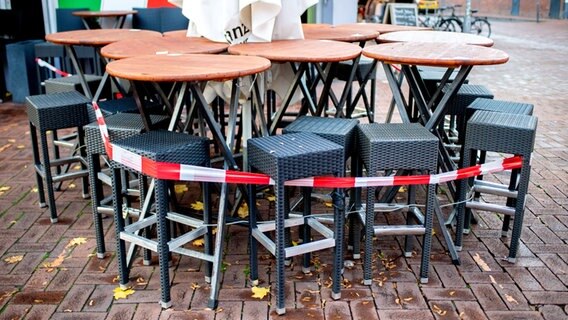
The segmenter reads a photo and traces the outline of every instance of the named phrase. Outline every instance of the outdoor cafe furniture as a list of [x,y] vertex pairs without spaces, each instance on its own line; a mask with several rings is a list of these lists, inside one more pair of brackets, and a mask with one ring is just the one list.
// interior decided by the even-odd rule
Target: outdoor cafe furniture
[[100,21],[101,18],[114,18],[114,23],[111,29],[121,29],[124,25],[127,16],[136,14],[138,12],[135,10],[114,10],[92,11],[88,11],[82,10],[80,11],[74,11],[72,14],[81,18],[86,29],[101,29],[102,27]]
[[[343,266],[343,255],[344,197],[342,189],[333,190],[334,222],[334,231],[328,228],[311,216],[309,189],[304,189],[304,211],[302,217],[289,217],[286,207],[285,182],[289,180],[332,174],[340,177],[344,171],[344,147],[312,133],[305,132],[278,135],[250,139],[247,152],[250,167],[270,176],[275,181],[275,221],[256,224],[256,201],[252,187],[249,187],[250,205],[249,210],[250,238],[251,280],[258,283],[257,241],[265,247],[276,259],[276,279],[275,283],[276,297],[276,311],[280,316],[286,312],[285,297],[285,259],[298,255],[304,254],[304,266],[307,266],[310,252],[334,247],[334,253],[332,279],[332,299],[339,299],[342,282],[341,274]],[[303,242],[295,246],[287,246],[286,229],[295,226],[304,226]],[[307,233],[310,228],[322,235],[324,239],[312,240]],[[270,239],[265,233],[271,231],[275,231],[274,241]],[[304,269],[305,273],[310,270]]]
[[[331,88],[337,63],[343,61],[357,59],[360,55],[361,48],[354,44],[332,41],[302,39],[304,40],[279,40],[268,43],[246,43],[233,45],[228,48],[229,53],[236,55],[257,56],[269,59],[272,63],[287,64],[292,68],[294,75],[291,83],[282,99],[282,104],[272,115],[268,114],[269,133],[274,134],[278,128],[282,127],[282,119],[290,105],[294,95],[299,87],[305,100],[305,104],[300,111],[300,115],[309,113],[318,116],[322,116]],[[329,62],[330,66],[328,73],[318,75],[323,78],[324,85],[317,103],[313,100],[311,88],[304,78],[310,64],[320,64]],[[339,101],[345,103],[347,97],[348,87],[347,85]],[[280,68],[288,67],[281,64]]]
[[[531,167],[531,155],[534,148],[537,124],[537,118],[530,115],[476,110],[467,122],[464,145],[463,165],[468,166],[477,164],[477,151],[504,153],[522,157],[519,161],[523,162],[521,168],[512,174],[508,185],[480,180],[470,179],[461,179],[459,188],[456,239],[456,247],[461,251],[464,225],[469,228],[470,215],[471,211],[465,208],[495,212],[504,215],[502,231],[502,235],[506,237],[511,217],[513,221],[512,233],[507,260],[513,264],[516,260],[523,223],[523,219]],[[501,196],[507,198],[507,203],[503,205],[480,201],[479,197],[471,199],[467,198],[468,186],[472,192]]]
[[[103,173],[100,156],[107,157],[104,142],[101,137],[98,120],[83,126],[85,134],[85,144],[88,163],[91,198],[91,202],[97,249],[96,257],[103,260],[106,251],[102,218],[104,214],[113,215],[114,211],[112,205],[112,197],[105,196],[103,188],[103,184],[112,185],[111,178]],[[143,120],[139,114],[135,113],[119,113],[105,115],[105,121],[109,136],[111,142],[137,135],[145,132],[145,126]],[[138,193],[140,204],[145,202],[147,180],[143,175],[139,175],[138,180],[138,188],[137,192],[131,192],[131,187],[127,182],[127,178],[125,174],[121,179],[125,182],[124,187],[120,192],[125,199],[125,204],[129,207],[128,196]],[[167,128],[169,120],[168,116],[158,115],[151,115],[150,118],[154,128],[159,128],[163,129]],[[145,264],[149,264],[149,261],[144,261]],[[92,104],[87,107],[92,109]]]
[[[49,207],[51,224],[58,222],[58,217],[55,198],[54,185],[66,180],[82,177],[83,198],[89,197],[86,155],[84,148],[73,148],[73,154],[64,158],[60,154],[59,147],[54,143],[57,138],[57,130],[71,128],[77,128],[77,138],[79,147],[84,145],[84,135],[83,126],[89,123],[87,108],[88,99],[77,91],[27,96],[25,104],[29,121],[32,150],[40,207]],[[72,163],[81,165],[81,170],[71,171],[63,170],[65,165],[69,166]],[[45,198],[44,187],[44,180],[47,191],[47,203]],[[48,138],[48,131],[54,132],[51,136],[52,140]],[[49,148],[53,148],[53,155],[50,155]],[[40,138],[38,142],[38,131]]]
[[162,54],[213,54],[225,52],[229,45],[225,43],[214,42],[202,37],[159,37],[150,39],[141,39],[137,38],[121,40],[110,44],[102,48],[100,52],[103,57],[114,60],[143,55]]
[[[409,107],[401,92],[401,85],[395,77],[392,64],[401,64],[401,69],[406,78],[418,109],[420,120],[427,130],[437,135],[440,140],[439,157],[438,164],[444,172],[450,171],[453,165],[449,156],[438,133],[437,129],[447,113],[447,104],[450,99],[459,89],[474,66],[503,64],[508,61],[508,55],[500,50],[479,46],[450,43],[418,42],[401,42],[397,43],[389,43],[368,47],[363,50],[364,55],[381,61],[398,110],[403,123],[410,123],[411,116]],[[425,91],[417,66],[427,66],[442,67],[448,69],[441,80],[440,87],[444,87],[450,74],[455,69],[459,69],[458,73],[447,89],[443,94],[441,88],[432,95]],[[435,211],[453,261],[457,263],[459,259],[452,240],[445,226],[441,211],[438,207]],[[453,199],[457,198],[453,189]]]
[[[107,64],[107,72],[112,76],[132,81],[155,82],[178,82],[182,83],[169,127],[170,131],[175,128],[184,102],[183,96],[191,91],[200,113],[212,133],[213,137],[221,147],[226,163],[225,167],[233,169],[238,168],[236,161],[219,128],[203,95],[202,84],[207,81],[217,81],[232,80],[233,93],[237,92],[238,78],[255,75],[270,68],[270,61],[257,57],[242,57],[226,55],[188,54],[171,54],[159,55],[140,56],[116,60]],[[156,195],[159,206],[157,219],[162,222],[166,219],[190,225],[197,229],[169,242],[162,237],[158,246],[148,244],[147,240],[137,241],[136,227],[126,227],[122,233],[121,220],[117,218],[118,234],[124,239],[131,240],[137,245],[154,250],[159,250],[161,269],[162,306],[169,307],[169,279],[167,275],[167,257],[169,252],[178,252],[212,263],[211,284],[209,307],[215,308],[220,284],[219,274],[221,266],[222,246],[224,239],[224,228],[227,185],[223,182],[217,220],[216,240],[212,254],[190,251],[180,246],[206,233],[209,234],[213,232],[206,217],[205,221],[188,220],[168,211],[167,200],[167,192],[164,188],[165,182],[155,178],[156,187]],[[153,144],[160,147],[161,131],[151,131],[147,134],[123,140],[122,145],[139,156],[153,157],[157,150],[151,150]],[[175,137],[176,141],[203,141],[203,137],[199,138],[183,133],[169,132],[165,137]],[[146,216],[149,208],[149,199],[144,204],[140,217],[141,224],[138,228],[146,227],[144,220],[154,218]],[[126,277],[125,251],[124,243],[119,242],[118,250],[122,256],[121,274]],[[189,161],[181,158],[170,158],[164,159],[157,157],[153,161],[170,160],[175,163]],[[230,106],[236,105],[239,96],[232,94]],[[116,193],[120,190],[113,190],[114,201],[121,201]],[[115,206],[115,217],[120,216],[121,208]],[[146,137],[154,137],[159,140],[145,141]],[[127,278],[121,276],[121,284],[126,284]],[[207,143],[207,161],[209,161],[209,143]],[[144,175],[148,172],[138,171]],[[190,154],[183,153],[186,157]]]
[[[437,172],[438,142],[437,137],[419,124],[399,123],[382,124],[376,123],[358,125],[358,150],[360,165],[356,166],[357,176],[361,176],[364,166],[368,176],[376,176],[379,171],[398,170],[407,170],[412,174],[417,172],[431,174]],[[372,266],[373,238],[379,236],[405,235],[405,257],[412,257],[411,236],[423,235],[420,274],[420,283],[427,283],[432,240],[433,220],[435,207],[436,185],[429,184],[425,195],[426,199],[424,213],[418,208],[416,201],[416,186],[410,185],[407,190],[407,202],[406,225],[377,225],[375,221],[375,193],[376,187],[366,187],[366,202],[364,216],[359,220],[364,224],[365,236],[365,254],[363,268],[364,275],[363,280],[365,285],[372,285]],[[356,220],[353,239],[354,254],[358,253],[359,228]],[[388,206],[387,212],[393,210],[392,206]],[[357,219],[359,217],[356,213],[352,218]],[[412,225],[413,220],[418,222]]]
[[[88,46],[96,48],[98,53],[101,47],[120,40],[127,39],[135,37],[141,39],[151,37],[161,37],[161,33],[153,31],[149,31],[134,29],[96,29],[92,30],[78,30],[54,33],[46,35],[46,40],[53,43],[64,45],[71,60],[73,66],[77,75],[77,79],[81,86],[85,95],[91,99],[98,100],[98,96],[103,89],[109,74],[105,72],[98,88],[94,95],[91,91],[82,69],[78,61],[74,46]],[[104,64],[107,62],[101,59],[104,67]]]

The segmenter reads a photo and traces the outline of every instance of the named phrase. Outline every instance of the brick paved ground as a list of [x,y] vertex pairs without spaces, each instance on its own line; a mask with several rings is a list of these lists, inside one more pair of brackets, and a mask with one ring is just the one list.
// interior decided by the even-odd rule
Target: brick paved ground
[[[361,286],[361,264],[346,270],[343,297],[339,302],[331,300],[328,285],[330,251],[318,254],[319,267],[312,275],[303,276],[297,266],[287,270],[287,319],[459,319],[566,319],[568,311],[568,148],[568,118],[564,113],[568,100],[567,66],[568,38],[567,21],[547,21],[540,24],[529,22],[493,22],[495,46],[508,52],[512,59],[505,65],[473,69],[470,82],[486,84],[498,98],[535,103],[539,127],[519,258],[515,265],[501,260],[507,253],[508,239],[499,238],[500,220],[495,214],[480,213],[480,222],[466,238],[460,267],[452,265],[439,239],[434,241],[430,282],[426,285],[417,284],[419,257],[401,258],[400,239],[382,239],[377,241],[375,280],[372,286]],[[112,291],[116,286],[116,260],[112,251],[102,261],[92,256],[94,245],[90,203],[82,199],[78,188],[68,183],[57,193],[60,218],[59,224],[50,225],[47,210],[38,209],[34,178],[30,167],[31,155],[25,114],[21,106],[3,104],[0,110],[0,319],[256,319],[277,318],[271,308],[270,297],[260,300],[252,298],[246,275],[247,266],[246,233],[244,228],[230,227],[225,259],[226,265],[220,297],[220,309],[216,312],[205,309],[208,286],[204,283],[199,263],[187,258],[175,259],[172,269],[173,308],[162,312],[159,306],[159,279],[155,265],[147,267],[136,261],[132,273],[136,292],[127,299],[113,300]],[[388,99],[386,82],[380,82],[380,103],[378,120],[383,119]],[[270,259],[262,259],[261,276],[265,283],[273,278]],[[114,252],[114,235],[111,219],[105,219],[107,246]],[[69,243],[76,237],[87,237],[87,243],[74,246]],[[10,263],[5,260],[19,255],[23,260]]]

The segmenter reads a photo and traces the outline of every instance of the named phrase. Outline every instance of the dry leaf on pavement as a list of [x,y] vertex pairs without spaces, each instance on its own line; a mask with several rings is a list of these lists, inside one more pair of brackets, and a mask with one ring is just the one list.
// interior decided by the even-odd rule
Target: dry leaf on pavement
[[9,264],[13,264],[19,262],[23,260],[23,255],[16,255],[18,256],[13,256],[5,258],[4,261]]
[[253,293],[252,297],[254,298],[263,299],[270,291],[270,287],[266,287],[266,288],[254,286],[254,287],[250,288]]
[[204,206],[203,202],[197,201],[194,203],[193,203],[190,205],[193,210],[202,211],[204,210]]
[[115,300],[122,299],[126,299],[127,297],[135,292],[134,290],[129,288],[124,290],[119,287],[118,287],[113,290]]

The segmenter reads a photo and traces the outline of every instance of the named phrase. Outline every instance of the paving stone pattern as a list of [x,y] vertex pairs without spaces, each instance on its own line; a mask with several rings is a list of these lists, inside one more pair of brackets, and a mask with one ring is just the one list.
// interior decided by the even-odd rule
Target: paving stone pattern
[[[63,184],[60,192],[56,192],[60,218],[57,224],[50,224],[47,209],[39,209],[34,175],[31,166],[32,159],[27,119],[23,106],[6,103],[0,106],[0,319],[329,319],[568,319],[568,129],[568,117],[564,110],[568,104],[568,65],[568,21],[520,22],[494,21],[492,25],[495,47],[510,53],[510,61],[505,65],[473,68],[469,82],[484,84],[494,92],[495,98],[533,103],[539,123],[529,195],[527,200],[523,234],[517,264],[511,264],[501,259],[507,254],[509,238],[500,238],[500,217],[491,213],[479,213],[479,222],[465,238],[460,266],[453,266],[437,231],[434,238],[429,284],[418,284],[420,248],[415,244],[415,255],[407,259],[402,256],[402,238],[377,239],[375,244],[373,283],[369,286],[362,285],[362,267],[359,261],[345,271],[341,301],[333,301],[330,297],[331,250],[313,255],[317,267],[311,274],[303,275],[299,258],[286,271],[286,316],[278,317],[273,309],[274,297],[269,295],[262,299],[253,298],[248,278],[247,228],[231,226],[227,238],[224,274],[218,311],[206,309],[209,286],[204,282],[201,263],[186,257],[174,257],[171,270],[173,308],[162,311],[157,302],[159,298],[159,276],[156,264],[145,266],[137,258],[131,272],[135,293],[125,299],[113,300],[113,289],[117,287],[117,267],[112,219],[103,219],[109,251],[104,259],[96,259],[90,202],[81,198],[79,181]],[[377,120],[384,120],[390,96],[384,76],[380,71]],[[274,279],[273,259],[261,250],[260,277],[265,287]],[[387,221],[401,221],[397,214],[387,214]],[[73,245],[71,240],[85,237],[87,242]]]

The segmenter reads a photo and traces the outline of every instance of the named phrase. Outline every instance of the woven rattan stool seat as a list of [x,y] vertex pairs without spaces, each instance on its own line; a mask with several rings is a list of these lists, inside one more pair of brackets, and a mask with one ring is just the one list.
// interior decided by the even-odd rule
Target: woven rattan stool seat
[[41,130],[52,130],[82,126],[88,124],[89,120],[87,115],[86,104],[90,101],[85,96],[75,91],[70,92],[65,92],[49,94],[30,96],[26,98],[26,109],[29,120],[34,126]]
[[[44,81],[45,87],[45,92],[48,94],[53,93],[66,92],[77,91],[84,94],[83,89],[81,85],[81,80],[79,75],[73,75],[71,76],[48,79]],[[87,74],[85,77],[90,90],[93,94],[97,89],[103,77],[97,75],[93,75]],[[110,97],[110,86],[107,85],[101,97]]]
[[[134,98],[128,97],[124,97],[126,98],[100,101],[98,103],[99,108],[101,111],[104,117],[119,113],[138,113],[139,110]],[[90,122],[96,121],[94,110],[91,105],[88,109],[88,111]]]
[[428,155],[437,154],[439,140],[427,130],[423,127],[417,124],[359,124],[359,152],[364,164],[367,168],[370,174],[375,174],[377,170],[397,169],[420,170],[436,170],[437,166],[437,157],[423,156]]
[[[144,131],[145,127],[142,118],[139,114],[127,113],[118,113],[109,116],[105,116],[105,121],[109,134],[109,138],[111,142],[119,140],[140,134]],[[84,127],[86,140],[87,153],[106,154],[103,142],[100,134],[99,127],[97,122],[92,122]],[[157,128],[166,128],[169,120],[167,116],[151,115],[152,124],[156,125]]]
[[[475,99],[480,98],[493,99],[494,97],[493,93],[486,87],[482,85],[464,84],[460,88],[454,97],[448,102],[447,108],[447,115],[463,115],[465,110]],[[444,93],[449,85],[448,85],[443,89]]]
[[[304,262],[309,261],[309,253],[318,250],[329,248],[334,248],[332,299],[340,298],[341,272],[343,261],[342,244],[344,220],[344,200],[342,189],[337,189],[333,194],[335,226],[333,232],[311,216],[310,201],[310,188],[303,188],[304,206],[303,216],[288,219],[290,215],[287,211],[284,183],[288,180],[331,174],[342,175],[344,171],[344,156],[345,152],[343,147],[316,134],[304,132],[250,139],[248,143],[248,157],[250,166],[270,176],[275,181],[276,211],[275,221],[271,223],[265,223],[257,225],[255,199],[250,199],[249,221],[251,234],[250,248],[251,268],[251,280],[258,281],[257,241],[267,248],[276,258],[276,310],[278,314],[285,314],[285,304],[284,271],[285,259],[298,255],[304,255]],[[287,246],[286,228],[294,226],[303,226],[303,243],[296,246]],[[322,235],[325,239],[313,241],[310,236],[311,229]],[[275,230],[275,241],[271,240],[263,233]],[[249,186],[249,194],[255,194]]]
[[468,105],[466,110],[469,117],[476,111],[481,110],[513,114],[533,115],[534,105],[532,104],[509,101],[499,100],[484,98],[477,98],[469,105]]
[[302,116],[283,129],[283,134],[307,132],[316,134],[343,147],[345,151],[345,159],[347,159],[352,153],[355,142],[354,140],[356,136],[356,128],[359,121],[352,119],[331,118]]
[[[515,114],[477,110],[468,121],[463,150],[464,167],[476,164],[478,151],[496,152],[522,156],[522,168],[513,170],[508,186],[500,183],[486,182],[482,180],[466,179],[460,181],[458,199],[458,228],[456,234],[456,248],[461,249],[464,230],[468,230],[471,217],[471,211],[466,209],[475,209],[500,213],[505,215],[502,231],[503,236],[507,235],[510,219],[514,219],[508,258],[509,262],[515,262],[519,245],[523,221],[525,200],[528,189],[530,174],[530,161],[535,142],[537,123],[537,117],[521,114]],[[475,193],[487,193],[508,198],[506,205],[501,205],[479,201],[479,197],[475,197],[464,204],[468,187]],[[526,106],[523,110],[529,110]]]

